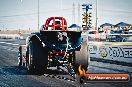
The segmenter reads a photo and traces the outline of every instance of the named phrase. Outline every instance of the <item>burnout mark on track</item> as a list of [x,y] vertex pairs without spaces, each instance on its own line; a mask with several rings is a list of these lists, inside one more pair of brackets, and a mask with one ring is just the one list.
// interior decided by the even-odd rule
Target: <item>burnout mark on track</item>
[[75,79],[67,78],[63,76],[54,75],[48,74],[44,74],[43,76],[47,77],[54,78],[62,80],[64,80],[72,82],[77,81]]

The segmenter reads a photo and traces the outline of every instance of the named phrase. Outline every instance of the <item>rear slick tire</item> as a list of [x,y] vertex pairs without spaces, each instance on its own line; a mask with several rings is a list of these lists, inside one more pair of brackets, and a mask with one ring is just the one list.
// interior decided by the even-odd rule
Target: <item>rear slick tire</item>
[[22,47],[20,45],[18,55],[18,65],[21,66],[22,66]]
[[48,60],[48,52],[44,49],[46,48],[43,48],[39,42],[35,41],[31,41],[29,42],[28,51],[28,58],[29,56],[28,60],[27,67],[29,71],[29,73],[36,74],[40,74],[45,72],[47,68]]
[[80,68],[83,68],[86,72],[87,70],[87,69],[90,59],[90,58],[89,54],[90,56],[89,52],[88,47],[86,42],[82,42],[81,46],[80,51],[75,51],[75,64],[74,68],[75,72],[79,74],[79,73],[78,69],[81,64],[82,67]]

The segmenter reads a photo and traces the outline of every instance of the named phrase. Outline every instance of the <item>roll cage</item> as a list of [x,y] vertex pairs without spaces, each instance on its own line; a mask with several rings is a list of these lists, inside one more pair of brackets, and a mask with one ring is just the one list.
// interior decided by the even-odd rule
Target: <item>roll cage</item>
[[43,25],[41,31],[46,30],[65,30],[63,31],[67,30],[67,23],[65,19],[66,18],[60,17],[51,17],[47,19],[45,25]]

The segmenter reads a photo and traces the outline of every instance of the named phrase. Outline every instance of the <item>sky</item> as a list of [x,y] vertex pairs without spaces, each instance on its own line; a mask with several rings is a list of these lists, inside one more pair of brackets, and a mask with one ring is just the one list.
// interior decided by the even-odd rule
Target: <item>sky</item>
[[[91,12],[92,12],[92,22],[93,26],[95,26],[96,12],[96,1],[97,1],[97,22],[98,27],[102,24],[108,22],[106,23],[116,24],[120,22],[125,22],[131,24],[132,24],[132,0],[44,0],[39,0],[39,11],[40,15],[39,16],[39,20],[40,26],[44,24],[45,24],[46,19],[52,16],[63,16],[67,21],[69,26],[73,23],[75,23],[81,26],[82,24],[82,15],[83,11],[81,5],[84,4],[92,4],[92,9],[88,11]],[[0,30],[19,29],[37,29],[38,21],[38,0],[0,0]],[[75,5],[75,14],[73,17],[73,2]],[[78,9],[80,4],[80,11],[78,14]],[[75,18],[75,22],[74,20]]]

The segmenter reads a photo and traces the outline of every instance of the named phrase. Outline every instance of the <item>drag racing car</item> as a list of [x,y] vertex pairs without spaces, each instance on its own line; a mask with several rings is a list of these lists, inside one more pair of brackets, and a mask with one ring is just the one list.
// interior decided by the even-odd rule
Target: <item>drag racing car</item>
[[78,73],[78,67],[81,65],[83,69],[87,70],[88,65],[90,57],[89,58],[89,53],[87,45],[87,41],[83,41],[82,34],[81,36],[82,31],[72,31],[68,30],[67,25],[66,19],[62,17],[51,17],[46,20],[45,24],[41,26],[40,32],[31,33],[27,38],[26,41],[26,45],[21,45],[19,48],[19,53],[18,57],[19,63],[18,61],[19,66],[23,66],[27,68],[29,72],[46,72],[48,67],[57,67],[61,66],[65,68],[71,76],[75,77],[75,74]]

